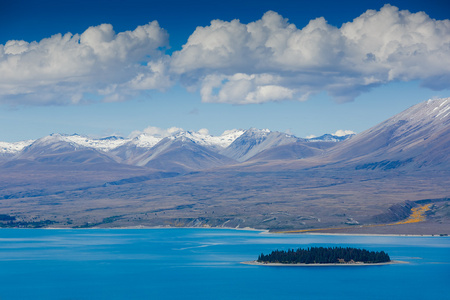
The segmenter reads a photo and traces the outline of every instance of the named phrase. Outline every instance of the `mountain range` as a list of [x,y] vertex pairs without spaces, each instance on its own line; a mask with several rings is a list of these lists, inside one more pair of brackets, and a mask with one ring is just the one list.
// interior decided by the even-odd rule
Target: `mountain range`
[[[271,131],[267,129],[262,130],[251,128],[247,130],[229,130],[220,136],[213,136],[196,132],[185,131],[179,130],[166,137],[142,133],[133,138],[126,138],[114,136],[98,139],[91,138],[78,135],[53,134],[34,141],[30,140],[14,143],[0,142],[1,161],[6,162],[5,167],[16,165],[18,161],[24,164],[46,163],[44,164],[61,163],[68,164],[72,163],[89,165],[103,163],[133,165],[131,166],[146,167],[166,171],[176,171],[181,173],[212,168],[244,162],[263,152],[283,146],[290,145],[282,152],[290,152],[285,154],[298,158],[316,155],[324,149],[333,146],[336,142],[351,138],[352,134],[344,136],[334,136],[329,134],[309,140],[300,138],[284,133]],[[271,155],[267,153],[264,157],[268,159]]]
[[384,230],[423,233],[447,232],[450,228],[449,178],[450,168],[450,98],[424,101],[357,135],[338,136],[328,135],[307,139],[266,129],[230,130],[219,136],[180,130],[167,135],[141,133],[131,138],[113,136],[99,139],[73,135],[54,134],[36,140],[13,143],[0,142],[0,197],[1,201],[0,216],[7,216],[10,226],[25,227],[53,226],[59,227],[126,226],[197,226],[250,227],[277,230],[344,227],[345,232],[356,230],[355,224],[373,224],[388,220],[394,222],[409,215],[410,209],[423,203],[432,203],[426,223],[392,227],[372,227],[371,232]]

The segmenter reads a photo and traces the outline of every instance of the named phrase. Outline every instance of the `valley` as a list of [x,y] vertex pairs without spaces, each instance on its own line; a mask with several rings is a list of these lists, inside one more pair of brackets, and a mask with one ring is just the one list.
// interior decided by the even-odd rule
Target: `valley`
[[[327,232],[346,233],[448,234],[450,230],[450,175],[450,99],[423,102],[366,131],[353,136],[306,140],[284,133],[254,129],[229,131],[220,138],[188,132],[179,132],[167,137],[140,137],[133,139],[108,138],[103,141],[56,134],[29,143],[22,147],[3,144],[0,166],[0,214],[8,217],[0,223],[4,227],[44,227],[73,228],[142,226],[255,228],[276,231],[301,231],[327,228]],[[422,222],[407,222],[393,226],[376,226],[404,222],[420,205],[429,205]]]

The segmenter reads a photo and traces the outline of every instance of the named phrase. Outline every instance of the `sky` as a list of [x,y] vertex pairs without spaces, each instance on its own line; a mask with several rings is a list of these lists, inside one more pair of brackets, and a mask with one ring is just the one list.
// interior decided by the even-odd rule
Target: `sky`
[[419,1],[331,1],[327,0],[309,1],[235,1],[176,0],[156,1],[130,0],[126,1],[110,0],[106,1],[0,0],[0,141],[11,142],[39,138],[52,133],[79,134],[100,137],[111,135],[127,136],[150,127],[166,128],[175,127],[196,131],[205,128],[214,136],[230,129],[266,128],[303,137],[345,130],[361,132],[410,107],[425,100],[450,96],[450,3],[441,0]]

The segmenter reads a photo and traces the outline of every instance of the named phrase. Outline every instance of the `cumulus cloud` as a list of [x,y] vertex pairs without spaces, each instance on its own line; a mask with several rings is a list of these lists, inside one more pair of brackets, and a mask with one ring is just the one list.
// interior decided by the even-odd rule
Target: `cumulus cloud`
[[209,26],[197,27],[180,50],[168,55],[164,55],[164,47],[168,46],[168,33],[155,21],[131,31],[115,33],[111,25],[105,24],[89,28],[82,34],[58,34],[38,42],[10,41],[0,46],[0,103],[38,104],[76,104],[100,98],[104,101],[123,101],[135,97],[143,91],[155,89],[166,90],[179,81],[190,91],[197,90],[200,94],[203,102],[213,102],[239,104],[260,103],[287,100],[305,101],[313,94],[325,91],[339,102],[351,101],[359,95],[374,87],[395,81],[420,80],[423,86],[437,90],[450,88],[450,20],[433,20],[424,12],[412,13],[390,5],[386,5],[379,10],[369,10],[353,20],[339,27],[331,26],[323,17],[312,20],[301,30],[273,10],[266,13],[260,19],[245,25],[238,20],[229,21],[213,20]]
[[132,132],[129,136],[129,138],[133,138],[138,136],[142,134],[144,134],[160,138],[164,138],[172,135],[178,132],[185,131],[181,128],[175,127],[171,127],[166,129],[152,126],[150,126],[141,131],[137,130]]
[[104,24],[89,28],[80,35],[68,33],[64,35],[58,34],[37,42],[29,42],[12,40],[0,46],[0,101],[4,103],[35,104],[60,104],[79,103],[87,100],[86,95],[91,94],[101,97],[108,101],[118,101],[123,100],[142,89],[163,89],[170,86],[171,82],[166,73],[165,63],[167,59],[159,49],[168,45],[168,34],[154,21],[146,25],[137,27],[134,31],[115,33],[111,24]]
[[[351,130],[338,130],[334,133],[332,133],[330,134],[339,137],[341,137],[352,134],[356,134],[357,133]],[[316,135],[312,134],[305,137],[307,139],[312,139],[317,137]]]
[[238,20],[228,22],[217,20],[212,21],[210,26],[197,28],[180,51],[173,53],[171,61],[171,72],[179,75],[181,82],[190,87],[199,88],[203,102],[225,102],[238,104],[257,103],[290,99],[305,100],[312,94],[322,91],[326,91],[339,102],[351,101],[361,93],[379,85],[394,81],[421,80],[424,86],[434,89],[449,88],[450,76],[450,20],[433,20],[423,12],[413,13],[387,4],[379,10],[369,10],[352,21],[344,24],[339,28],[329,25],[323,17],[312,20],[303,29],[299,29],[276,12],[269,11],[259,20],[245,25]]
[[198,133],[202,135],[209,135],[209,130],[206,128],[200,128],[202,129],[198,130]]
[[351,130],[338,130],[332,134],[339,137],[348,135],[352,134],[356,134],[357,133]]
[[253,74],[249,75],[241,73],[238,73],[231,76],[219,75],[207,75],[203,80],[200,92],[204,102],[216,102],[240,104],[258,103],[281,100],[288,99],[292,99],[294,91],[288,88],[275,84],[279,81],[277,77],[269,74]]

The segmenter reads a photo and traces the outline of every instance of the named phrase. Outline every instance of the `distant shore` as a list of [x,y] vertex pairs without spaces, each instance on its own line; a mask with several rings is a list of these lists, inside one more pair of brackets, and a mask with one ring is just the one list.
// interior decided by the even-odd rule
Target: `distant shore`
[[294,264],[272,263],[264,263],[256,261],[251,261],[241,262],[241,264],[252,265],[262,266],[289,267],[314,267],[318,266],[322,267],[329,266],[378,266],[382,265],[401,264],[407,264],[410,262],[391,260],[393,261],[381,263],[335,263],[313,264],[306,264],[302,263]]
[[[399,234],[395,233],[391,234],[387,233],[340,233],[328,233],[322,232],[324,233],[318,233],[307,232],[303,233],[291,233],[294,234],[315,235],[323,235],[344,236],[402,236],[423,237],[437,237],[441,235],[435,234],[436,235],[428,234]],[[280,234],[285,234],[283,233],[282,233]]]
[[[96,226],[87,228],[56,227],[50,227],[36,228],[39,229],[49,229],[66,230],[105,229],[112,230],[135,229],[218,229],[227,230],[250,231],[256,231],[262,234],[282,234],[305,235],[316,235],[339,236],[392,236],[394,237],[398,236],[425,237],[440,237],[440,234],[414,234],[404,233],[406,234],[398,233],[338,233],[316,232],[302,232],[294,233],[280,232],[276,232],[265,229],[259,229],[248,227],[237,228],[227,227],[185,227],[169,226],[165,225],[161,226],[149,226],[137,225],[135,226],[111,227],[100,227]],[[16,228],[19,229],[35,229],[33,228]],[[15,229],[14,227],[9,229]]]

